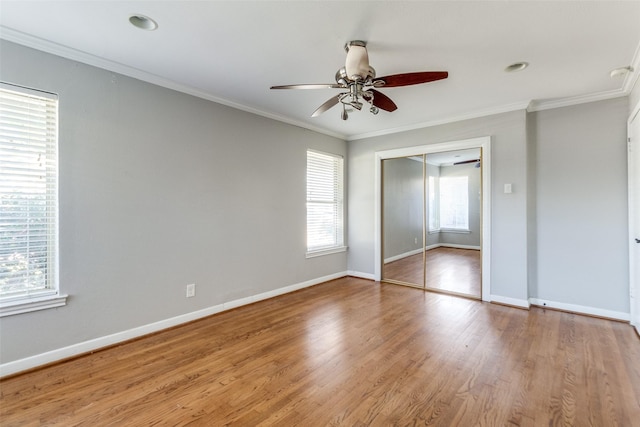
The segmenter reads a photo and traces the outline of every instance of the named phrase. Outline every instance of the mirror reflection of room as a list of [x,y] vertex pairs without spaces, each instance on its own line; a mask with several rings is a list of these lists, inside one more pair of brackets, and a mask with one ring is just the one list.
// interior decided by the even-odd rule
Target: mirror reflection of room
[[383,280],[393,283],[426,288],[430,290],[481,298],[481,152],[479,148],[383,160],[383,199],[382,203],[383,243]]
[[472,149],[430,154],[426,155],[427,195],[426,199],[427,225],[425,254],[426,264],[426,287],[430,289],[452,292],[480,298],[481,294],[481,199],[481,162],[480,149]]
[[383,269],[383,280],[424,288],[424,243],[423,239],[424,222],[423,218],[424,204],[424,156],[420,156],[388,159],[383,160],[383,252],[384,256]]

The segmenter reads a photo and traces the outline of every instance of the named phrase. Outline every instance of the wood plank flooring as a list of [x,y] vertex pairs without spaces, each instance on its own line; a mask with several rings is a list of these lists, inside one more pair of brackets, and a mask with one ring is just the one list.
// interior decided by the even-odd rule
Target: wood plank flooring
[[210,317],[58,365],[0,381],[0,423],[4,426],[40,425],[133,426],[162,425],[175,426],[339,426],[427,425],[438,426],[637,426],[640,422],[640,340],[629,324],[536,308],[529,311],[353,278],[344,278]]
[[440,247],[426,251],[426,270],[423,267],[423,254],[418,254],[385,264],[383,268],[383,277],[408,283],[423,286],[423,277],[426,271],[426,285],[429,289],[455,292],[479,298],[481,297],[481,252],[477,250],[460,249],[455,248]]

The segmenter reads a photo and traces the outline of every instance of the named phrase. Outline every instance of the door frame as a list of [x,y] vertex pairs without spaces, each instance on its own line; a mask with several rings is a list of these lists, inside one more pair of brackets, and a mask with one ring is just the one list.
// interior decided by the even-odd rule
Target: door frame
[[[640,250],[640,245],[634,241],[635,238],[640,238],[640,230],[637,224],[637,219],[640,214],[637,210],[638,201],[636,199],[640,193],[638,181],[640,178],[640,166],[631,150],[640,150],[640,102],[638,102],[628,119],[627,128],[628,186],[629,236],[629,279],[630,311],[630,322],[635,328],[640,335],[640,268],[635,264]],[[631,130],[635,128],[635,133]]]
[[481,225],[482,236],[481,243],[481,280],[482,284],[481,297],[482,301],[491,301],[490,295],[491,237],[491,136],[485,136],[476,138],[387,150],[375,152],[375,208],[374,219],[375,223],[374,234],[374,252],[375,257],[374,268],[374,279],[379,282],[382,277],[382,180],[382,162],[386,159],[436,153],[441,152],[475,148],[481,148],[482,152],[482,205],[481,210],[482,214]]

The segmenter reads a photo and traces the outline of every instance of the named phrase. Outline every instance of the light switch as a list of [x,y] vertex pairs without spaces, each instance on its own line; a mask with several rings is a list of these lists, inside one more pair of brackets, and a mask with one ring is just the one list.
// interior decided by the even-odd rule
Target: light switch
[[508,183],[510,184],[504,184],[504,192],[505,194],[509,194],[512,193],[512,184]]

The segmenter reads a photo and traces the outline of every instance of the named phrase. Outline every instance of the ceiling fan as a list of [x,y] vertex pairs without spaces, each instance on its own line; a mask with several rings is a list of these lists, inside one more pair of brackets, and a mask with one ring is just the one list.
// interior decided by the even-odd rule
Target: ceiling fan
[[370,104],[369,112],[377,115],[380,109],[390,112],[394,111],[399,107],[388,97],[376,89],[405,86],[426,83],[447,78],[449,73],[445,71],[429,71],[398,74],[381,77],[376,77],[375,70],[369,64],[366,42],[359,40],[354,40],[344,45],[347,53],[345,66],[339,69],[335,76],[336,83],[324,84],[300,84],[276,86],[272,86],[271,89],[324,89],[328,88],[348,90],[329,99],[313,112],[312,117],[316,117],[338,104],[341,103],[343,108],[341,117],[344,121],[348,119],[347,105],[361,111],[363,104],[362,100]]

